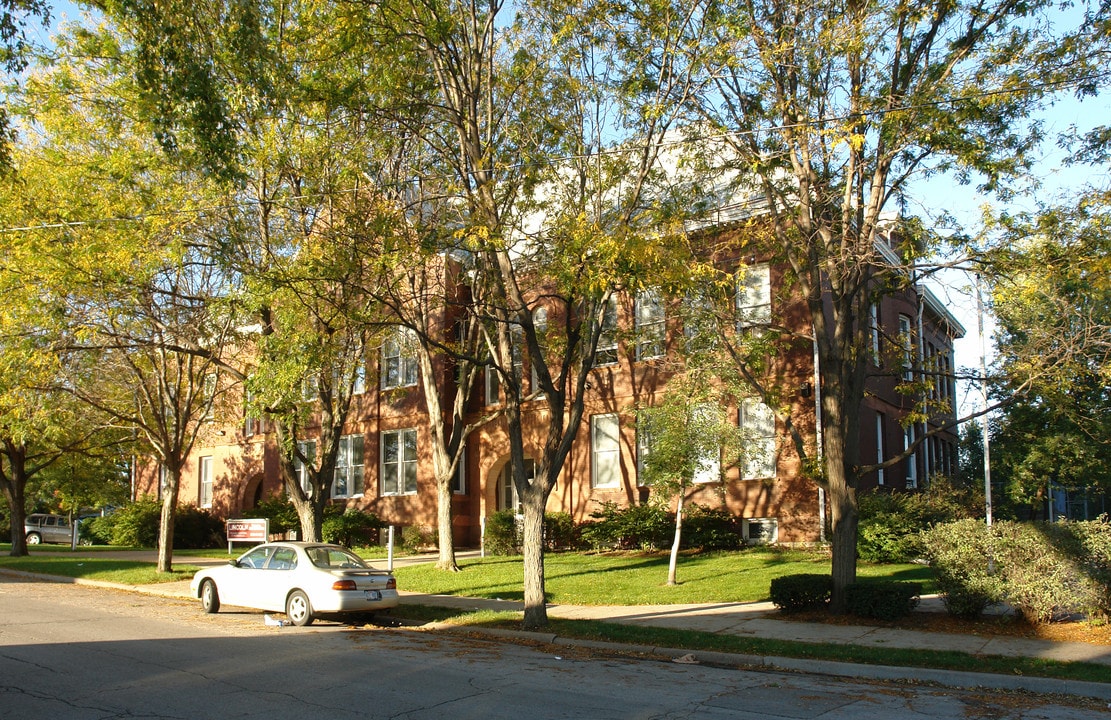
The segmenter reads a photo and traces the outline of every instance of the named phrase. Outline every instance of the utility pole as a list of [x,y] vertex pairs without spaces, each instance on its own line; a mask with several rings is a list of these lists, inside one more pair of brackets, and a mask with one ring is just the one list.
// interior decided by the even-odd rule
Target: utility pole
[[991,527],[992,521],[992,497],[990,467],[989,433],[987,413],[988,403],[988,393],[986,361],[986,340],[984,334],[983,307],[981,284],[981,276],[977,272],[976,281],[977,315],[978,329],[981,345],[980,363],[981,377],[981,394],[985,413],[981,422],[984,463],[984,477],[986,524]]

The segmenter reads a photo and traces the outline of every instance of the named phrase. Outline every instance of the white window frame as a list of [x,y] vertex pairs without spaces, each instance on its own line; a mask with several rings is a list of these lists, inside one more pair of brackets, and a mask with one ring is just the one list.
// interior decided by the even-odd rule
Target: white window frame
[[383,342],[381,349],[381,389],[385,390],[415,386],[418,381],[418,367],[416,355],[406,351],[415,340],[411,331],[406,328],[399,327],[394,334]]
[[452,480],[452,492],[456,495],[466,495],[466,477],[467,447],[465,442],[462,447],[459,459]]
[[500,394],[500,377],[498,369],[492,365],[487,365],[484,371],[485,378],[484,387],[484,397],[485,405],[490,406],[495,406],[501,403]]
[[336,499],[355,498],[362,497],[364,493],[365,475],[365,439],[361,433],[341,436],[338,449],[331,492],[331,497]]
[[[778,518],[752,518],[744,520],[744,527],[743,532],[746,543],[751,544],[774,544],[778,542]],[[754,539],[752,531],[754,526],[762,529],[766,529],[768,536],[761,537],[765,532],[758,533]]]
[[[695,484],[707,484],[721,481],[721,467],[720,448],[716,448],[708,454],[697,458],[697,467],[690,481]],[[699,426],[705,427],[705,421],[714,417],[715,410],[711,405],[705,404],[695,405],[692,411]]]
[[[917,451],[913,451],[906,459],[906,487],[909,489],[914,489],[918,487],[917,457]],[[913,445],[916,435],[914,426],[912,425],[905,428],[904,433],[904,451],[908,450]]]
[[607,366],[617,364],[618,360],[618,308],[616,295],[611,294],[607,301],[604,310],[594,357],[594,367]]
[[904,314],[899,314],[899,338],[902,348],[902,367],[903,371],[902,376],[904,381],[910,382],[914,380],[913,363],[913,322],[911,317]]
[[309,474],[309,467],[314,466],[316,458],[316,440],[303,440],[296,443],[300,454],[305,456],[308,460],[308,466],[306,466],[296,454],[293,459],[294,473],[302,490],[307,497],[311,497],[312,493],[312,489]]
[[203,456],[199,458],[198,477],[199,494],[198,501],[199,508],[211,508],[213,503],[214,479],[214,460],[213,456]]
[[738,329],[769,325],[772,319],[771,276],[769,263],[758,263],[740,269],[737,277],[735,303]]
[[[532,318],[534,330],[539,344],[542,353],[546,347],[546,335],[548,327],[548,312],[546,307],[542,306],[538,306],[533,310]],[[531,392],[535,393],[537,399],[545,397],[544,393],[540,392],[539,381],[539,376],[537,370],[538,363],[543,360],[540,358],[530,358],[530,388]]]
[[640,361],[663,357],[666,353],[666,309],[661,293],[656,289],[646,289],[637,293],[634,304],[634,326],[636,341],[636,359]]
[[877,412],[875,418],[876,455],[877,469],[877,484],[882,487],[885,483],[885,470],[883,466],[885,459],[885,425],[886,419],[883,413]]
[[611,414],[592,415],[590,424],[591,432],[591,484],[593,488],[613,488],[620,487],[621,476],[620,457],[620,424],[618,414]]
[[743,480],[774,478],[777,474],[776,437],[776,419],[773,411],[757,397],[742,398],[738,412],[738,426],[744,435],[746,448],[741,474]]
[[878,302],[870,305],[870,325],[871,343],[872,359],[873,363],[877,365],[881,362],[880,329],[880,310]]
[[352,395],[358,395],[365,394],[367,389],[366,377],[367,379],[366,364],[361,356],[360,356],[355,367],[352,390]]
[[[418,436],[416,427],[381,432],[381,450],[380,475],[381,479],[380,496],[394,496],[415,495],[417,491]],[[397,460],[387,461],[387,449],[393,444]],[[405,440],[412,437],[411,458],[406,452],[409,447]],[[411,473],[412,479],[411,488],[408,481]]]

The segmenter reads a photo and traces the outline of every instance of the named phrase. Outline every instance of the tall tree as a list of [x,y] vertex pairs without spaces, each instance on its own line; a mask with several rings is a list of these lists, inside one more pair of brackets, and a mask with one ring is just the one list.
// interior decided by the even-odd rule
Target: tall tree
[[[44,24],[50,20],[49,3],[42,0],[0,0],[0,72],[4,73],[5,81],[16,76],[25,69],[31,48],[25,34],[25,25],[38,17]],[[12,131],[8,109],[5,104],[0,104],[0,171],[8,171],[11,165],[10,145],[12,138]]]
[[1111,491],[1111,476],[1106,472],[1111,455],[1111,290],[1111,198],[1106,188],[1095,188],[1066,205],[1042,207],[1037,213],[1001,217],[997,229],[1002,239],[989,259],[987,276],[992,286],[992,305],[998,321],[995,342],[999,367],[993,393],[1004,401],[992,435],[992,457],[1014,501],[1037,507],[1047,499],[1048,483],[1069,488],[1094,487]]
[[129,57],[118,36],[105,27],[97,32],[82,30],[58,39],[66,60],[37,72],[28,80],[22,109],[32,121],[25,124],[18,165],[24,241],[36,248],[36,262],[24,265],[24,282],[30,283],[46,317],[52,319],[52,348],[63,357],[58,370],[66,373],[58,387],[100,412],[115,425],[132,429],[163,465],[165,476],[159,546],[159,571],[171,570],[173,521],[182,467],[199,435],[204,432],[223,384],[218,376],[221,353],[230,348],[227,338],[237,324],[220,300],[227,295],[226,277],[198,241],[208,233],[206,214],[199,209],[210,203],[212,190],[199,175],[184,173],[164,161],[147,128],[126,110],[136,94],[130,76]]
[[[844,609],[844,588],[856,579],[857,487],[864,465],[858,455],[862,403],[869,378],[869,307],[883,294],[913,278],[927,248],[904,226],[889,254],[882,251],[884,224],[916,175],[950,169],[961,177],[981,176],[990,187],[1026,166],[1027,151],[1039,137],[1021,122],[1048,87],[1029,83],[1030,78],[1060,79],[1052,54],[1058,37],[1047,31],[1051,3],[998,0],[985,3],[921,2],[786,3],[755,0],[737,5],[709,1],[687,10],[712,28],[690,38],[679,61],[697,68],[712,80],[695,107],[705,122],[705,132],[695,139],[707,163],[733,168],[762,211],[751,223],[765,250],[788,267],[793,290],[804,302],[816,352],[821,392],[820,449],[796,436],[795,447],[828,497],[831,511],[835,609]],[[763,397],[775,399],[775,388],[755,382]],[[737,364],[743,371],[752,355],[740,351]]]

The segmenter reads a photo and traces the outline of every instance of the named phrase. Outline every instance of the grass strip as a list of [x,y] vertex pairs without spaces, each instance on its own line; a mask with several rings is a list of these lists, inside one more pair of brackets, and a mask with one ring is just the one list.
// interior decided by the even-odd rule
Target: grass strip
[[[1107,683],[1111,672],[1106,666],[1081,662],[1063,662],[1036,658],[975,655],[953,651],[922,649],[879,648],[836,644],[818,644],[629,625],[599,621],[550,618],[547,631],[560,637],[687,650],[822,660],[863,664],[940,669],[957,671],[1051,678],[1066,680]],[[405,604],[390,612],[391,616],[417,622],[439,622],[465,628],[521,629],[520,612],[461,611],[448,608]]]
[[30,556],[23,557],[0,556],[0,567],[24,572],[135,585],[157,584],[190,579],[200,567],[191,565],[177,565],[171,573],[160,573],[151,562],[97,557],[93,555],[86,557]]

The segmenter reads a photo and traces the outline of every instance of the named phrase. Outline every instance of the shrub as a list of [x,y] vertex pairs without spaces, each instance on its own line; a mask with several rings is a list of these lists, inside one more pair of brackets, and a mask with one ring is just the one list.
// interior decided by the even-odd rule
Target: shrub
[[663,508],[654,504],[635,505],[622,508],[612,502],[605,502],[600,509],[591,514],[595,521],[583,525],[581,531],[583,540],[594,549],[631,549],[654,550],[669,545],[674,531],[674,517]]
[[406,553],[418,553],[428,548],[437,546],[437,534],[434,528],[426,526],[420,526],[414,525],[401,528],[400,546]]
[[111,544],[113,522],[109,516],[97,516],[86,520],[82,523],[80,531],[82,539],[87,540],[90,544],[97,545],[106,545]]
[[110,526],[109,537],[109,544],[128,546],[153,547],[157,545],[161,511],[161,504],[153,498],[144,497],[120,508],[110,516],[100,519]]
[[[1031,622],[1046,623],[1078,613],[1090,615],[1105,614],[1108,604],[1109,583],[1106,568],[1106,556],[1101,560],[1100,541],[1091,541],[1111,532],[1099,526],[1107,521],[1089,522],[1029,523],[1001,522],[994,525],[996,556],[1005,589],[1005,599]],[[1111,542],[1104,537],[1104,553]]]
[[922,587],[919,583],[890,581],[873,581],[849,584],[846,588],[846,605],[849,613],[861,617],[885,620],[894,620],[907,616],[918,605]]
[[293,504],[291,500],[283,494],[277,494],[258,504],[254,508],[244,511],[242,515],[246,518],[263,518],[268,519],[269,533],[280,535],[293,530],[299,530],[300,522]]
[[[161,502],[149,497],[145,497],[123,506],[110,515],[93,519],[87,522],[88,532],[100,541],[113,545],[152,547],[157,545],[161,515]],[[205,548],[220,547],[224,542],[224,523],[209,511],[190,505],[178,507],[175,513],[173,542],[175,548]]]
[[325,542],[337,543],[348,547],[365,546],[377,544],[379,530],[386,526],[375,514],[353,509],[349,509],[340,514],[332,514],[324,519],[322,525],[322,536]]
[[739,548],[743,543],[743,533],[740,519],[721,509],[708,508],[698,505],[690,505],[685,514],[682,532],[682,543],[684,547],[697,548],[703,550],[731,550]]
[[925,490],[914,492],[888,492],[879,490],[862,494],[859,499],[859,514],[858,557],[869,562],[908,562],[924,556],[926,551],[920,532],[936,524],[971,518],[978,512],[977,498],[973,493],[962,491],[943,478],[936,478]]
[[511,510],[502,510],[492,514],[487,518],[483,545],[485,553],[492,555],[518,555],[521,544],[521,535],[515,513]]
[[990,605],[999,602],[1003,596],[1003,584],[992,563],[993,547],[990,530],[984,522],[970,519],[935,526],[921,534],[926,555],[935,571],[937,583],[949,614],[959,617],[977,617]]
[[796,574],[774,578],[770,585],[770,600],[782,612],[787,613],[827,607],[832,593],[833,585],[832,576],[819,574]]
[[570,513],[559,512],[557,513],[546,513],[544,519],[544,536],[546,549],[553,551],[573,549],[578,545],[577,529]]
[[174,548],[210,548],[219,547],[226,542],[225,526],[223,520],[214,516],[209,510],[190,505],[186,505],[176,509],[174,524]]

